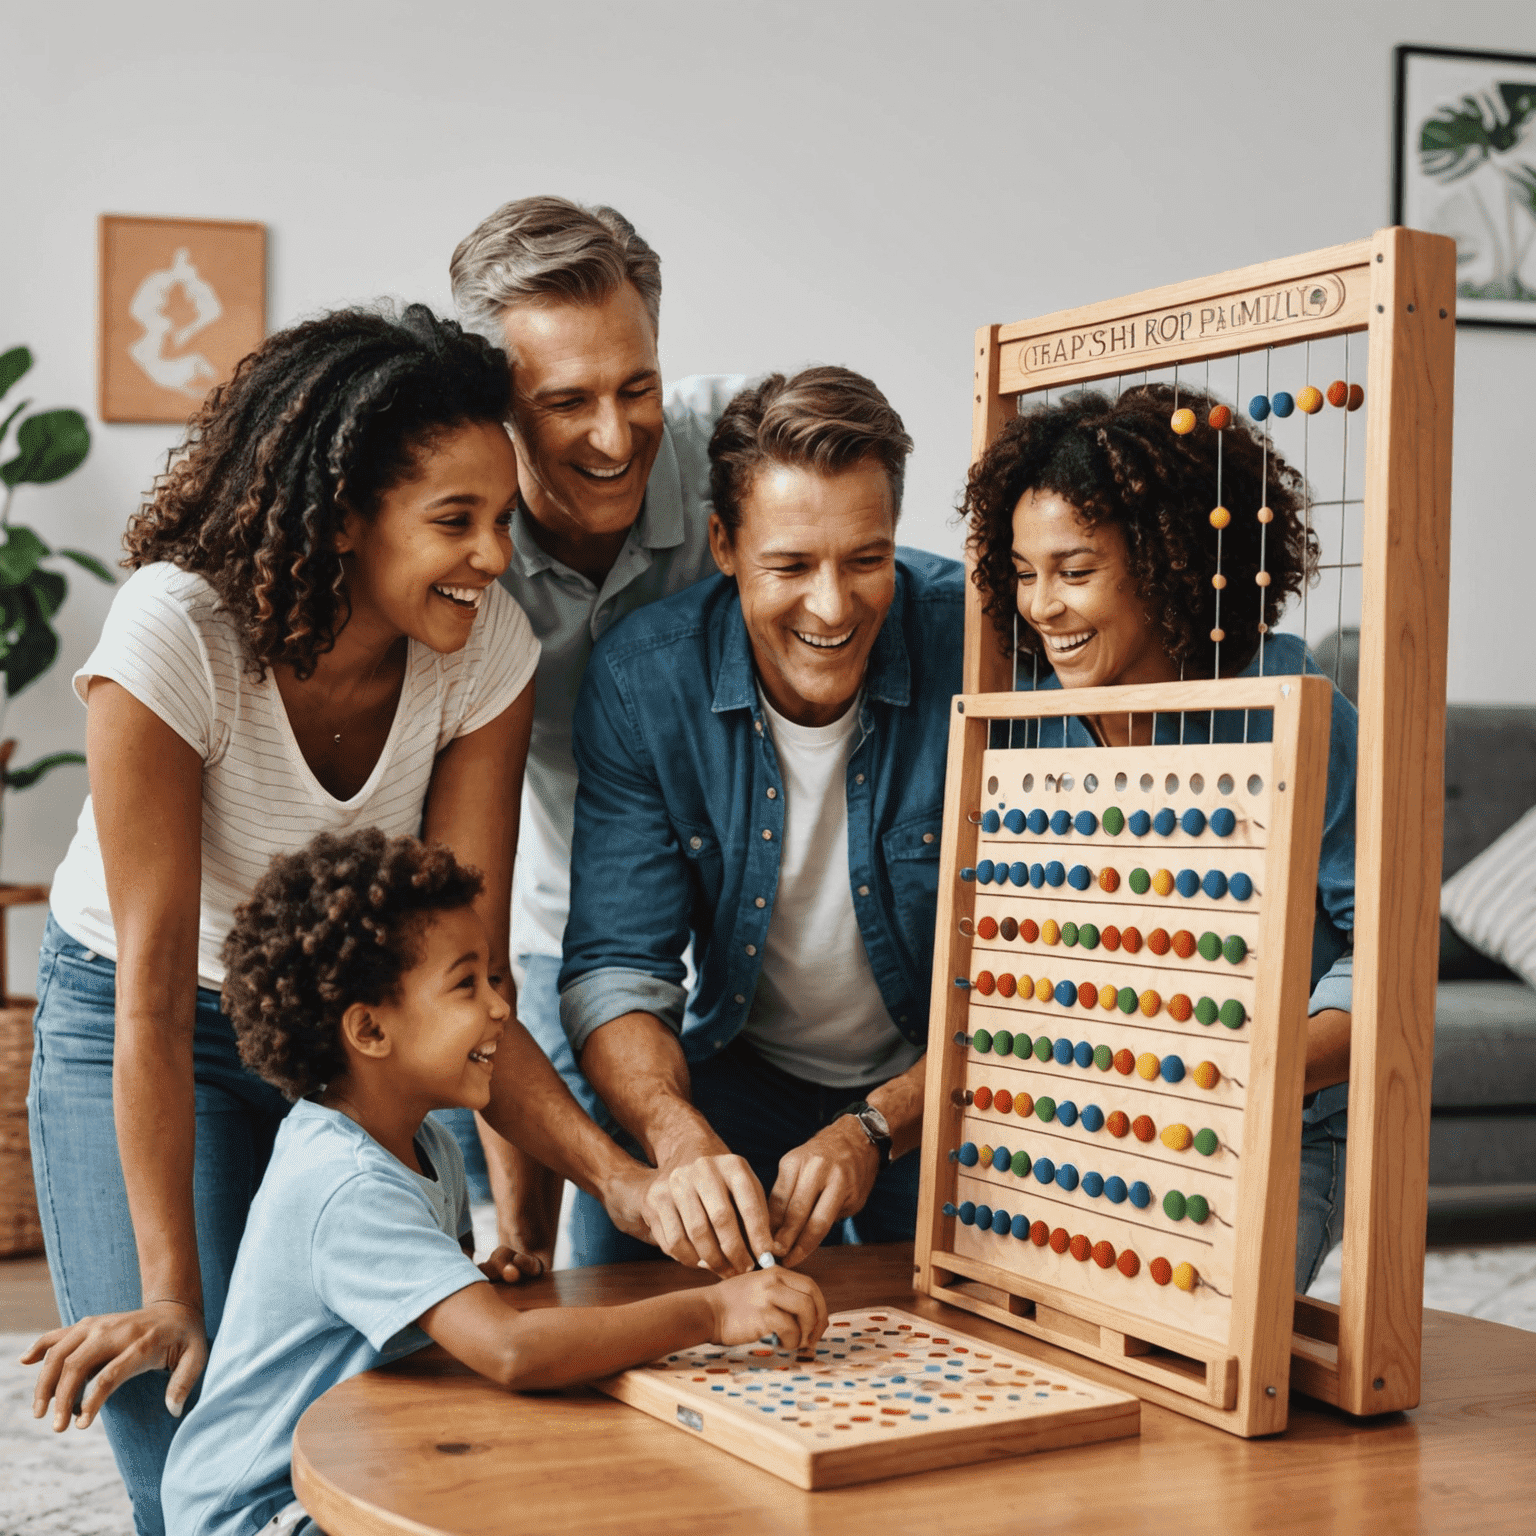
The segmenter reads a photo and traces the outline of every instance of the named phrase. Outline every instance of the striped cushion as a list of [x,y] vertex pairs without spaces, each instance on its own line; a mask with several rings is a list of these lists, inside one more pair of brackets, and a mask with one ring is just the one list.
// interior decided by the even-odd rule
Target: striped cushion
[[1531,809],[1495,842],[1443,884],[1441,902],[1442,915],[1461,936],[1478,950],[1506,965],[1536,988],[1536,808]]

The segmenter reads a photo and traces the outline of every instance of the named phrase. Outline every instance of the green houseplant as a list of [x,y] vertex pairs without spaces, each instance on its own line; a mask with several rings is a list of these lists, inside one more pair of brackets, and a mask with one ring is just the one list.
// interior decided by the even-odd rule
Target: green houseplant
[[[87,425],[81,413],[67,407],[24,415],[33,402],[23,398],[0,419],[0,669],[5,679],[0,698],[0,726],[11,698],[46,673],[56,659],[60,643],[51,623],[68,594],[66,575],[48,564],[57,556],[70,561],[108,584],[116,579],[101,561],[78,549],[53,550],[30,527],[11,523],[12,503],[17,486],[49,484],[71,474],[85,460],[91,443]],[[79,752],[55,752],[16,769],[10,766],[15,740],[0,740],[0,790],[30,788],[57,766],[86,761]],[[0,410],[5,410],[5,398],[32,366],[32,353],[20,345],[0,354]],[[13,452],[4,454],[8,440]]]

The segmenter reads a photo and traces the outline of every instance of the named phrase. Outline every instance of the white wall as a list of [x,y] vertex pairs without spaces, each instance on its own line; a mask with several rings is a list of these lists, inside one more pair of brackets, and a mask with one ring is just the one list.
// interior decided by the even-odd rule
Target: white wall
[[[94,409],[96,215],[108,211],[264,220],[270,230],[270,322],[275,328],[318,308],[388,293],[447,305],[446,262],[454,243],[501,200],[548,190],[625,209],[664,257],[663,363],[669,376],[842,361],[878,379],[916,437],[904,529],[907,540],[956,554],[960,536],[949,518],[968,456],[973,328],[1362,236],[1389,219],[1392,45],[1411,41],[1536,53],[1536,9],[1525,0],[1348,4],[1300,0],[1278,7],[923,3],[711,4],[357,0],[105,4],[10,6],[0,27],[6,154],[0,213],[0,347],[25,340],[40,357],[29,386],[40,402]],[[1536,701],[1536,652],[1522,623],[1536,547],[1527,447],[1536,392],[1536,333],[1464,331],[1459,335],[1450,689],[1453,699]],[[112,552],[125,519],[176,437],[169,428],[96,424],[92,458],[66,483],[19,493],[14,514],[56,541]],[[82,743],[83,716],[66,685],[97,633],[110,594],[85,578],[73,580],[60,665],[14,705],[6,725],[25,757]],[[83,772],[64,769],[38,789],[7,798],[3,875],[46,879],[63,851],[85,789]],[[12,917],[13,977],[29,978],[41,919]]]

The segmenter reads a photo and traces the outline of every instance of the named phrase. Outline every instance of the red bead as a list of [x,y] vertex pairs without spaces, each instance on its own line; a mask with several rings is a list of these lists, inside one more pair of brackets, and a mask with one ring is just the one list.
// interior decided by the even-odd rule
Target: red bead
[[1023,942],[1032,944],[1038,940],[1040,931],[1038,926],[1032,919],[1026,919],[1019,925],[1019,935]]
[[1101,932],[1101,943],[1105,949],[1112,952],[1117,950],[1121,947],[1122,938],[1120,930],[1115,925],[1110,925],[1103,928]]
[[1050,1232],[1049,1239],[1049,1244],[1053,1251],[1059,1254],[1065,1253],[1068,1249],[1071,1240],[1065,1228],[1058,1227]]
[[984,996],[991,996],[997,987],[996,979],[990,971],[983,970],[977,976],[974,983],[975,989]]
[[1187,960],[1192,957],[1195,952],[1197,945],[1196,937],[1188,930],[1178,930],[1172,937],[1172,947],[1178,958]]
[[1357,384],[1350,384],[1346,408],[1351,412],[1359,409],[1363,403],[1364,395],[1363,388]]
[[1152,953],[1159,956],[1166,955],[1171,945],[1170,937],[1165,929],[1157,928],[1147,938],[1147,946]]
[[981,1086],[975,1090],[973,1097],[974,1106],[978,1109],[984,1111],[991,1107],[993,1100],[993,1092],[991,1088],[986,1086]]
[[1336,408],[1340,408],[1346,405],[1348,397],[1348,387],[1344,381],[1335,379],[1329,386],[1326,392],[1326,396],[1328,403]]
[[978,921],[976,928],[977,935],[984,940],[989,941],[997,936],[998,930],[998,925],[995,919],[990,916],[985,916]]
[[1156,1132],[1155,1124],[1149,1116],[1140,1115],[1132,1123],[1132,1131],[1138,1140],[1144,1143],[1149,1143],[1155,1138]]
[[1031,1243],[1035,1246],[1045,1246],[1049,1239],[1050,1231],[1046,1223],[1042,1220],[1037,1220],[1031,1224],[1029,1235]]
[[1122,1048],[1114,1054],[1113,1064],[1116,1070],[1122,1075],[1129,1075],[1135,1070],[1135,1054],[1127,1048]]
[[1013,997],[1017,990],[1017,981],[1015,976],[1010,973],[1001,973],[997,979],[997,989],[1000,996],[1007,997]]
[[1230,426],[1232,418],[1231,409],[1225,405],[1219,404],[1212,408],[1209,417],[1209,425],[1216,430],[1222,430]]
[[1161,1286],[1169,1284],[1172,1278],[1172,1267],[1165,1258],[1157,1257],[1152,1260],[1149,1265],[1149,1272],[1154,1282]]
[[1078,1234],[1071,1237],[1069,1248],[1072,1257],[1079,1262],[1086,1262],[1092,1253],[1092,1245],[1090,1241],[1085,1235]]
[[1134,954],[1141,950],[1143,939],[1138,929],[1133,926],[1122,930],[1120,937],[1122,945],[1127,953]]
[[1140,1260],[1134,1251],[1128,1249],[1120,1251],[1116,1265],[1121,1274],[1129,1278],[1133,1278],[1138,1274],[1140,1267]]
[[1091,1009],[1097,1006],[1099,999],[1097,987],[1092,982],[1085,982],[1079,983],[1078,992],[1078,1002],[1083,1008]]
[[1013,1103],[1013,1097],[1010,1091],[1005,1089],[999,1089],[993,1096],[993,1103],[998,1112],[1006,1114],[1011,1111]]
[[1125,1112],[1117,1110],[1110,1113],[1106,1120],[1106,1128],[1115,1138],[1123,1138],[1129,1130],[1130,1126],[1129,1118]]
[[1093,1245],[1092,1254],[1094,1262],[1102,1269],[1108,1269],[1116,1263],[1116,1251],[1111,1243],[1107,1241],[1101,1241]]

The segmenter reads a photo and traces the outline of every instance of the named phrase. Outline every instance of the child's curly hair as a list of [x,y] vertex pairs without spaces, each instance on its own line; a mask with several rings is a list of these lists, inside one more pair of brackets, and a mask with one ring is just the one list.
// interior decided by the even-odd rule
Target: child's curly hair
[[347,1067],[338,1025],[351,1003],[378,1004],[395,998],[401,978],[419,961],[421,935],[431,914],[469,906],[482,890],[482,874],[459,864],[448,848],[369,828],[343,836],[321,833],[296,853],[276,857],[237,914],[224,946],[226,971],[221,1004],[234,1025],[241,1057],[247,1066],[295,1100],[322,1086]]
[[[968,542],[977,557],[973,578],[1005,652],[1011,654],[1017,612],[1017,577],[1012,555],[1014,510],[1027,490],[1054,493],[1072,505],[1090,528],[1107,522],[1119,528],[1125,540],[1130,574],[1169,656],[1197,678],[1214,674],[1215,648],[1212,639],[1217,539],[1208,517],[1216,503],[1218,438],[1222,441],[1222,502],[1232,514],[1223,535],[1222,672],[1228,676],[1244,668],[1257,652],[1262,623],[1273,629],[1286,603],[1315,573],[1319,547],[1302,520],[1304,481],[1270,446],[1265,464],[1265,440],[1238,417],[1220,433],[1207,424],[1216,400],[1203,392],[1180,388],[1176,405],[1193,409],[1198,425],[1186,436],[1171,431],[1175,390],[1159,382],[1128,389],[1117,398],[1088,390],[1011,420],[970,472],[961,510],[969,522]],[[1024,655],[1045,654],[1031,625],[1018,623],[1018,649]],[[1261,565],[1259,509],[1271,508]],[[1254,583],[1262,567],[1271,577],[1267,588]]]

